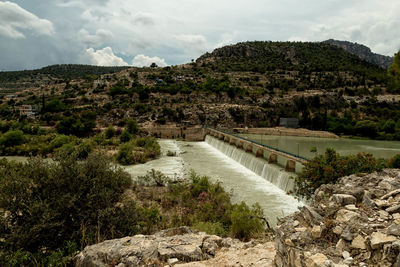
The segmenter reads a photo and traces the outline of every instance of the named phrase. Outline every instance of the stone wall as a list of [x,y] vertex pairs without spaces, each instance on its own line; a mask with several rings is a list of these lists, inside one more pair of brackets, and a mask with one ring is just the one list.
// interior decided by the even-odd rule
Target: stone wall
[[277,254],[275,260],[276,266],[400,266],[400,170],[394,169],[387,169],[379,173],[375,173],[362,176],[353,175],[341,178],[336,185],[322,185],[315,193],[314,204],[310,207],[304,207],[298,212],[283,219],[276,229],[276,242]]

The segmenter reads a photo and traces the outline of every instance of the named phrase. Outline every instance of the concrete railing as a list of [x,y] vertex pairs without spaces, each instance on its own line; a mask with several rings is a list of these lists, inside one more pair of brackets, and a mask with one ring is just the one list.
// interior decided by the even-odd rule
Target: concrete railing
[[303,167],[305,163],[309,161],[307,158],[284,151],[262,144],[255,141],[246,139],[240,136],[226,132],[222,130],[216,129],[209,127],[205,127],[205,133],[216,138],[220,140],[228,143],[246,151],[247,152],[255,154],[256,157],[264,158],[270,163],[276,164],[284,167],[286,171],[294,172],[299,173]]

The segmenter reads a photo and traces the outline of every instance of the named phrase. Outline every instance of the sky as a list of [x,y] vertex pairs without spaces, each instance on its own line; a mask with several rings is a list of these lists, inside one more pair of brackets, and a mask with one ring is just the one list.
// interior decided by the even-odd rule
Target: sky
[[0,1],[0,71],[13,70],[33,69],[55,64],[88,64],[106,66],[148,66],[153,62],[160,66],[174,65],[186,63],[218,47],[244,41],[322,41],[330,38],[355,42],[366,45],[376,53],[392,56],[400,49],[400,0],[392,0],[249,0],[243,1],[221,0],[75,0],[17,0],[13,1]]

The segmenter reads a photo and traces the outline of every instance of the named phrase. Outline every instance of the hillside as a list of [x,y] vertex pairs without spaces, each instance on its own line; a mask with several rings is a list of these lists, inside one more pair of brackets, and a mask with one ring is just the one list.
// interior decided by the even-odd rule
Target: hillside
[[[162,68],[109,68],[67,65],[52,66],[53,72],[45,69],[30,72],[38,74],[29,76],[24,72],[15,73],[16,80],[8,79],[6,83],[0,84],[0,113],[3,120],[19,119],[19,115],[13,111],[25,104],[39,106],[43,112],[35,118],[43,125],[53,125],[66,117],[78,117],[89,112],[95,113],[95,121],[98,128],[104,128],[111,124],[123,126],[127,118],[135,118],[142,126],[155,127],[166,125],[182,125],[189,126],[212,125],[218,127],[271,127],[279,125],[279,117],[296,117],[300,119],[300,126],[308,129],[333,131],[337,134],[358,135],[384,139],[400,139],[400,109],[398,92],[387,85],[387,71],[339,48],[325,43],[257,42],[247,42],[220,48],[202,56],[193,63]],[[8,98],[10,93],[14,93],[13,99]],[[0,73],[7,77],[11,73]]]
[[348,52],[355,55],[364,60],[371,63],[379,66],[385,69],[388,69],[393,61],[393,57],[385,56],[378,54],[372,52],[371,49],[364,45],[356,43],[352,43],[352,42],[329,39],[323,42],[329,44],[342,48]]

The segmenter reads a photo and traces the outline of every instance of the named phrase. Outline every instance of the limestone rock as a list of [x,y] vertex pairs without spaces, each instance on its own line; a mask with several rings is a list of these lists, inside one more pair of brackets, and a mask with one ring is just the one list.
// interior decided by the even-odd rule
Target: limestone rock
[[337,212],[336,220],[341,223],[350,221],[351,220],[354,218],[359,217],[359,214],[355,212],[343,209],[342,209]]
[[400,225],[394,223],[390,225],[387,230],[387,234],[391,235],[400,236]]
[[333,201],[342,206],[348,205],[351,204],[355,204],[356,202],[356,198],[354,196],[346,194],[334,194],[332,197],[332,201]]
[[392,213],[396,213],[400,212],[400,205],[394,205],[396,206],[392,206],[386,209],[387,212]]
[[321,253],[318,253],[308,258],[305,263],[306,263],[306,266],[311,267],[324,267],[326,266],[325,263],[328,259],[325,255]]
[[321,226],[314,226],[311,231],[312,237],[315,238],[320,238],[322,233],[322,229]]
[[352,249],[353,248],[360,249],[366,249],[366,245],[365,240],[361,235],[357,235],[353,240],[351,244]]
[[371,245],[372,249],[377,249],[381,247],[385,244],[388,243],[395,241],[397,239],[393,236],[389,236],[385,234],[378,232],[373,232],[371,236]]

